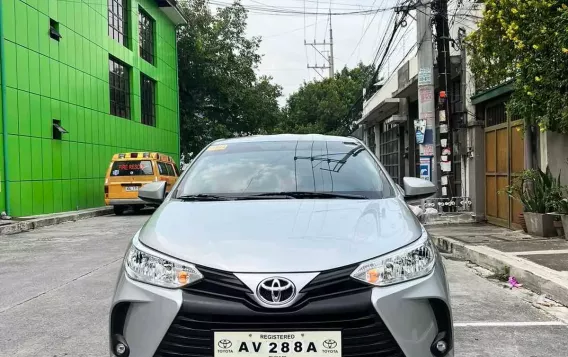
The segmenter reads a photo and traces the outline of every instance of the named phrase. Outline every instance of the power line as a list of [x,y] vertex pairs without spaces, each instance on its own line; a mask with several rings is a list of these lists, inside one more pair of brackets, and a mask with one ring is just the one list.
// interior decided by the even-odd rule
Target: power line
[[[396,21],[394,25],[393,30],[388,41],[384,52],[378,66],[373,73],[369,82],[365,85],[365,90],[369,89],[373,84],[383,65],[387,54],[389,50],[394,38],[396,35],[400,25],[405,18],[407,14],[404,12],[400,20]],[[354,103],[353,103],[345,117],[349,116],[353,110],[364,98],[362,93]],[[383,39],[384,41],[384,36]]]
[[[376,17],[378,13],[379,12],[375,13],[371,20],[365,29],[363,33],[355,47],[349,57],[347,61],[348,63],[352,57],[361,44],[363,39],[368,31],[371,25]],[[374,0],[372,5],[373,7],[377,0]]]
[[[241,5],[252,14],[259,14],[279,16],[294,16],[298,15],[311,16],[325,15],[338,16],[363,16],[376,13],[377,12],[390,11],[395,8],[379,8],[367,10],[351,11],[337,11],[329,13],[316,11],[304,11],[287,8],[282,8],[266,6],[250,5],[245,6]],[[234,4],[211,0],[209,3],[213,5],[225,7],[233,6]],[[177,0],[181,2],[187,3],[191,0]]]
[[[314,31],[314,43],[316,38],[317,32],[318,15],[317,14],[319,10],[319,0],[318,0],[316,4],[316,14],[315,21],[316,25]],[[304,13],[305,15],[305,12]]]

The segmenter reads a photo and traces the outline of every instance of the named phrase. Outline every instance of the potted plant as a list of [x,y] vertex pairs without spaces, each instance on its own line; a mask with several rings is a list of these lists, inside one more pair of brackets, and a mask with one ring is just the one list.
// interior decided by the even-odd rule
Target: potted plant
[[506,191],[510,197],[518,200],[522,203],[524,210],[524,217],[527,227],[528,233],[539,236],[548,237],[556,236],[557,234],[554,224],[554,220],[555,216],[547,213],[556,212],[560,201],[562,200],[560,178],[560,174],[557,179],[553,177],[548,167],[545,172],[539,169],[525,170]]

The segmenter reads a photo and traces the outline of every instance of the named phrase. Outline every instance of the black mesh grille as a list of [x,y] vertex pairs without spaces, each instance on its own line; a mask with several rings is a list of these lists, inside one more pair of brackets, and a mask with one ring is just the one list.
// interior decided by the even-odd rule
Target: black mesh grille
[[249,331],[282,332],[321,331],[330,330],[342,332],[343,357],[405,357],[394,338],[370,303],[371,297],[370,287],[351,278],[350,275],[356,266],[349,266],[320,273],[301,292],[305,294],[293,307],[284,309],[269,309],[261,307],[251,298],[251,291],[234,274],[203,267],[198,267],[204,276],[203,280],[192,286],[185,288],[183,305],[156,352],[154,357],[213,357],[214,331]]
[[212,357],[214,353],[213,346],[214,331],[264,331],[268,332],[295,331],[313,331],[338,330],[342,332],[343,349],[342,353],[343,357],[404,357],[403,353],[391,334],[375,311],[370,308],[359,312],[335,310],[335,312],[318,315],[308,315],[273,313],[237,315],[219,315],[188,313],[182,310],[175,319],[157,351],[154,357],[172,357],[176,356],[199,357]]
[[[298,308],[310,302],[342,295],[355,293],[361,291],[370,289],[369,286],[353,279],[350,275],[358,265],[353,265],[337,269],[326,271],[319,274],[307,285],[300,292],[306,295],[296,302],[294,308]],[[241,302],[253,307],[258,305],[251,297],[252,291],[233,274],[226,272],[199,266],[198,269],[204,275],[204,279],[196,284],[185,288],[187,292],[233,300]]]

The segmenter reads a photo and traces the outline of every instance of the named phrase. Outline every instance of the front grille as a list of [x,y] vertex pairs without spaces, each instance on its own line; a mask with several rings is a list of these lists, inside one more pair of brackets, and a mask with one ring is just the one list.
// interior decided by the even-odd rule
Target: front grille
[[[155,357],[213,357],[214,331],[264,331],[268,332],[341,330],[342,334],[343,350],[341,354],[345,357],[404,357],[403,353],[391,334],[370,304],[370,292],[365,292],[357,296],[337,298],[329,305],[323,302],[311,304],[311,307],[290,313],[279,313],[268,310],[262,313],[249,310],[241,304],[223,302],[203,297],[191,296],[188,302],[188,294],[184,294],[184,305],[175,319],[155,354]],[[358,308],[348,305],[357,303]],[[347,305],[345,309],[337,308]],[[217,314],[214,309],[220,309]]]
[[[307,303],[358,292],[370,289],[368,285],[360,282],[350,277],[350,275],[358,265],[352,265],[336,269],[325,271],[319,274],[307,285],[300,291],[305,295],[295,303],[295,308],[299,308]],[[252,293],[248,287],[237,278],[234,274],[201,266],[198,266],[198,270],[203,274],[204,279],[194,285],[184,288],[189,293],[221,298],[240,302],[254,308],[259,306],[250,296]]]
[[207,296],[248,303],[253,301],[247,296],[252,293],[248,287],[237,278],[234,274],[201,266],[197,266],[198,270],[202,273],[203,279],[197,283],[183,289],[187,291],[196,294]]

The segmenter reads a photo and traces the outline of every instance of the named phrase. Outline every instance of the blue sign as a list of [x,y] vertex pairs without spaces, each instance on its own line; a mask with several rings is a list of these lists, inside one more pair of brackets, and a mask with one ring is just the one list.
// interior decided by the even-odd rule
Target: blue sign
[[420,159],[420,178],[430,181],[431,181],[431,157],[425,156],[421,156]]
[[424,143],[424,133],[421,133],[423,132],[417,130],[416,133],[416,143],[420,144]]

